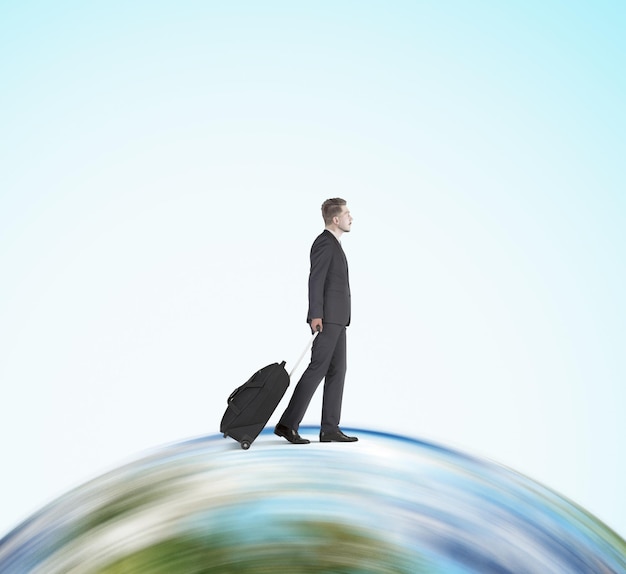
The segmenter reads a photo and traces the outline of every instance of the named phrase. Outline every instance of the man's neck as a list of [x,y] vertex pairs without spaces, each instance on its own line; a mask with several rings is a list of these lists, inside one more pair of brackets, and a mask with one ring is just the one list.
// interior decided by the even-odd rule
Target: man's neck
[[332,233],[338,241],[340,241],[343,234],[342,230],[338,228],[327,226],[325,229]]

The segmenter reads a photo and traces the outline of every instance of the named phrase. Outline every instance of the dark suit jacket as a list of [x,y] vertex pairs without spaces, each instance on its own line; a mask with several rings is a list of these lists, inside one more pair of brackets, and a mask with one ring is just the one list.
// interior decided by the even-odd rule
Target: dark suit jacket
[[309,280],[309,306],[307,322],[315,318],[322,318],[324,322],[332,323],[346,326],[350,324],[351,312],[351,300],[349,283],[347,259],[339,242],[330,231],[324,230],[315,240],[312,246],[310,254],[311,266]]

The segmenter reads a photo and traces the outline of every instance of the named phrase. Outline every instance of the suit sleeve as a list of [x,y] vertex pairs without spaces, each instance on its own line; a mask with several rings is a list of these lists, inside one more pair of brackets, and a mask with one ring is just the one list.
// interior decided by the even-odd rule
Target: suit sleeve
[[321,240],[315,242],[312,247],[310,255],[311,265],[309,280],[309,305],[308,322],[314,318],[324,318],[324,299],[325,283],[332,257],[332,245],[327,241]]

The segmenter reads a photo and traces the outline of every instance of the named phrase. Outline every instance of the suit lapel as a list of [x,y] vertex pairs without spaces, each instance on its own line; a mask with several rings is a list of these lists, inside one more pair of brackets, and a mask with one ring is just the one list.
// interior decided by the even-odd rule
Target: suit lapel
[[348,265],[347,258],[339,240],[337,239],[333,233],[328,230],[325,230],[325,233],[327,233],[332,237],[345,265],[346,269],[346,273],[348,273]]

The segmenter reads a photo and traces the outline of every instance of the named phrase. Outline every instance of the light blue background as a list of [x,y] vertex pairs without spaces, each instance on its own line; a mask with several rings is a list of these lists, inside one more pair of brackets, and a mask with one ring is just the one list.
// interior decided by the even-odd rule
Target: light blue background
[[[293,364],[308,339],[305,319],[309,245],[323,226],[318,207],[326,197],[346,197],[354,217],[353,231],[342,240],[350,262],[353,306],[343,424],[396,432],[439,442],[503,463],[554,489],[589,510],[623,536],[626,531],[624,436],[626,287],[625,62],[626,3],[618,2],[549,2],[347,2],[0,2],[0,351],[2,464],[0,534],[73,486],[136,457],[151,447],[193,436],[217,433],[228,394],[260,366],[284,359]],[[321,397],[316,396],[304,423],[317,424]]]

